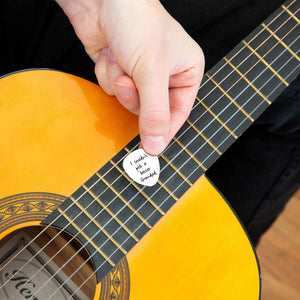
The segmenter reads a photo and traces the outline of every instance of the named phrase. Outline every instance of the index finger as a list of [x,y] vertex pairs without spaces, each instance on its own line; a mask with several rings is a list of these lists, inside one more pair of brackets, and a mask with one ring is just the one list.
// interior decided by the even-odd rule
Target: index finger
[[148,66],[139,74],[139,78],[135,80],[137,88],[139,93],[140,101],[139,132],[140,130],[141,143],[144,150],[151,155],[158,155],[163,151],[167,143],[170,124],[169,88],[169,74],[160,67],[160,72],[153,66]]

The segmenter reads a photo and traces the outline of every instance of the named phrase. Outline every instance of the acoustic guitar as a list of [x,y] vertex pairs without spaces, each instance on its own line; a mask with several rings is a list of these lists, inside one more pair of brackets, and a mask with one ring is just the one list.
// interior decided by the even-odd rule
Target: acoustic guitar
[[206,74],[189,118],[159,158],[160,172],[158,182],[153,186],[145,186],[133,181],[123,169],[123,159],[139,147],[137,118],[121,107],[115,98],[108,96],[96,85],[72,75],[50,70],[26,70],[0,78],[0,177],[0,299],[41,299],[162,300],[202,299],[217,300],[234,299],[255,300],[260,298],[260,270],[254,250],[242,226],[232,210],[204,173],[274,100],[299,73],[299,0],[289,0]]

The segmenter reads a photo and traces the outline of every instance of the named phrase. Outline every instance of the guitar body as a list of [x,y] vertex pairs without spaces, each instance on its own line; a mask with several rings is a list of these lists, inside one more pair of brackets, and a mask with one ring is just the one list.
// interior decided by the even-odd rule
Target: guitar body
[[[98,86],[74,76],[49,70],[34,70],[13,74],[0,79],[0,185],[0,249],[10,237],[23,228],[33,228],[27,232],[34,234],[37,227],[65,198],[70,195],[133,138],[138,134],[138,119],[121,107],[116,99],[105,94]],[[234,299],[260,299],[260,277],[257,259],[250,243],[241,225],[226,202],[206,177],[202,176],[167,213],[126,256],[126,260],[119,269],[115,269],[100,283],[96,283],[90,299],[150,300],[213,299],[217,300]],[[16,291],[15,299],[25,299],[21,284],[10,287]],[[5,277],[5,270],[0,272],[0,277]],[[1,249],[0,258],[5,254]]]

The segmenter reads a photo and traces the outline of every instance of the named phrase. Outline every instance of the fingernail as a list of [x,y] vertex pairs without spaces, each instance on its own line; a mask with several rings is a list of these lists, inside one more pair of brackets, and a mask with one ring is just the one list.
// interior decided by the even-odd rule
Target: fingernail
[[132,97],[132,92],[131,87],[125,84],[119,83],[114,83],[116,91],[118,97],[122,99],[130,99],[128,98]]
[[143,140],[143,147],[146,152],[151,155],[157,155],[161,153],[164,150],[165,146],[165,141],[163,136],[145,136]]

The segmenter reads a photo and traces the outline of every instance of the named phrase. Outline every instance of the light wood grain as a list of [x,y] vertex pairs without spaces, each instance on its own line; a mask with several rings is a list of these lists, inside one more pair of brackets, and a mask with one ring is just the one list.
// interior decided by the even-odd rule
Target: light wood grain
[[257,249],[257,253],[260,261],[262,273],[262,300],[295,300],[300,299],[300,189],[289,202],[284,211],[270,229],[263,237]]

